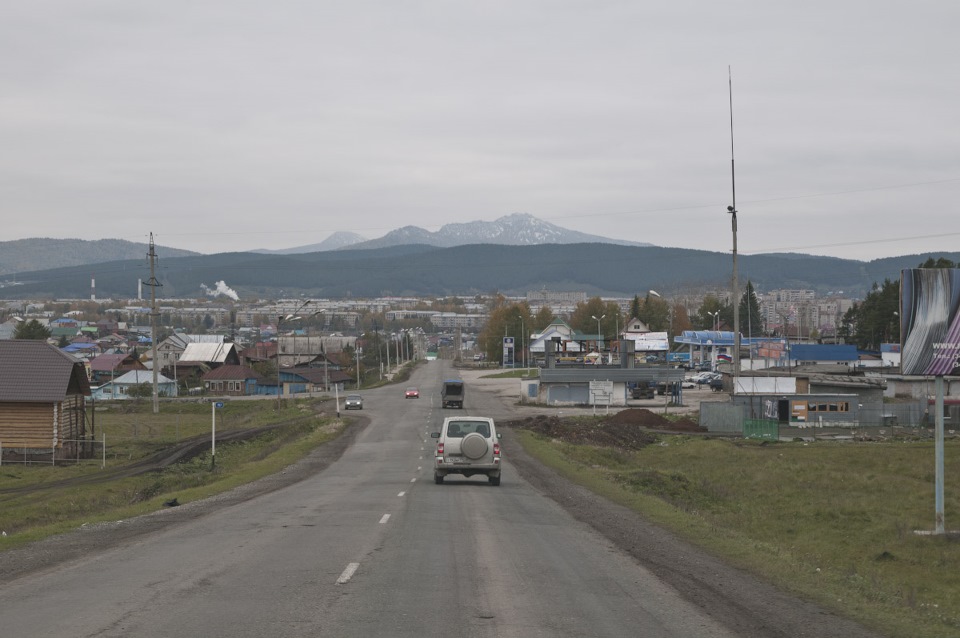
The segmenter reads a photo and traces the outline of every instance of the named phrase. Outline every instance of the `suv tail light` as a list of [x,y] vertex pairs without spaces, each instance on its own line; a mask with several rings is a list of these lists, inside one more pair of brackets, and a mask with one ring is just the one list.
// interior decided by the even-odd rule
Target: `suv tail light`
[[436,454],[441,456],[444,452],[444,444],[443,442],[439,442],[438,441]]
[[493,452],[494,456],[500,456],[500,445],[498,442],[494,442],[493,447]]

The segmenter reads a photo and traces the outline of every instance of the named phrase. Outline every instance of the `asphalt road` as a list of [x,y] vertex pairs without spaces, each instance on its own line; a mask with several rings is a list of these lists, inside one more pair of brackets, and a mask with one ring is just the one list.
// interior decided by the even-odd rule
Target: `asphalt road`
[[[208,636],[365,636],[456,636],[471,637],[640,636],[867,635],[850,624],[773,591],[779,608],[730,605],[710,579],[719,575],[738,596],[755,597],[758,590],[742,589],[734,579],[751,579],[700,557],[683,570],[659,568],[601,533],[591,517],[620,516],[615,509],[578,514],[548,495],[554,482],[532,466],[522,474],[512,461],[508,436],[502,486],[491,487],[484,477],[448,477],[442,486],[432,482],[430,431],[437,429],[444,415],[459,412],[438,408],[440,380],[455,374],[443,362],[420,366],[410,384],[420,386],[422,399],[403,399],[403,385],[366,392],[364,411],[349,413],[370,421],[354,431],[341,455],[318,472],[302,471],[302,479],[270,492],[263,488],[166,511],[131,522],[77,534],[84,542],[55,541],[8,556],[12,560],[35,560],[33,569],[14,570],[0,587],[0,632],[10,636]],[[515,414],[507,392],[483,392],[468,385],[465,413],[504,417]],[[666,562],[682,565],[698,552],[678,545]],[[64,551],[62,560],[49,559],[59,543],[81,551]],[[779,624],[774,615],[797,614],[790,625]],[[809,624],[801,614],[819,616],[819,625]],[[700,578],[697,569],[715,573]],[[137,533],[116,533],[134,527]]]

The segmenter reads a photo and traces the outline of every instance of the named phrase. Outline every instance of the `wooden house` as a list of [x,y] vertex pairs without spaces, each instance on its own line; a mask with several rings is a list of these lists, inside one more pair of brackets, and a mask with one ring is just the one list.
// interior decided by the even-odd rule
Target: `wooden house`
[[73,458],[81,454],[86,434],[85,397],[91,394],[84,363],[44,341],[24,340],[0,340],[0,443],[4,455],[16,454],[25,455],[50,454],[55,458]]
[[245,365],[227,364],[211,370],[203,375],[201,379],[207,391],[214,394],[223,395],[241,396],[258,394],[258,386],[264,384],[264,377]]

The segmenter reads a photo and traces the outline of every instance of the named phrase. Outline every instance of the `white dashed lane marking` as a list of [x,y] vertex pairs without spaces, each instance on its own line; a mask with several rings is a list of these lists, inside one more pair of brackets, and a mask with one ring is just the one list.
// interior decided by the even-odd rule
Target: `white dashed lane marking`
[[353,563],[349,563],[345,569],[337,580],[337,584],[344,584],[350,581],[350,580],[358,568],[360,563],[354,562]]

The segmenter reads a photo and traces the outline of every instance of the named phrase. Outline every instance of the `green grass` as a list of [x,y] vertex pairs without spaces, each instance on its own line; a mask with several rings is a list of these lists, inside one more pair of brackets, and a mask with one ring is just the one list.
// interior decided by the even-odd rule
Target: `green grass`
[[480,378],[498,379],[507,378],[519,378],[539,376],[539,368],[535,367],[530,367],[529,369],[521,368],[514,369],[492,374],[484,375]]
[[[256,427],[282,421],[283,426],[242,442],[216,445],[216,464],[212,464],[210,451],[157,472],[107,482],[17,494],[1,494],[4,489],[35,486],[70,478],[95,475],[101,471],[99,459],[57,466],[4,464],[0,469],[0,529],[8,534],[0,538],[0,550],[12,548],[90,523],[128,518],[164,508],[164,502],[174,497],[181,503],[202,499],[277,472],[305,456],[317,446],[336,437],[345,425],[330,415],[316,414],[327,407],[322,401],[285,400],[278,415],[275,401],[249,401],[229,403],[218,414],[218,430]],[[163,404],[159,415],[153,415],[149,401],[144,407],[123,406],[97,414],[98,427],[107,434],[107,469],[128,464],[178,439],[197,434],[209,434],[212,420],[210,404]],[[220,418],[229,408],[232,418]]]
[[[737,565],[764,576],[785,589],[811,599],[893,636],[916,637],[960,636],[960,541],[951,538],[917,536],[914,531],[934,528],[934,447],[928,443],[755,443],[741,440],[668,437],[636,453],[560,443],[521,432],[521,442],[532,455],[601,495],[632,508]],[[960,527],[960,442],[947,442],[945,508],[948,530]]]

